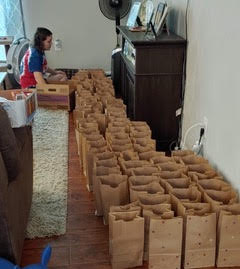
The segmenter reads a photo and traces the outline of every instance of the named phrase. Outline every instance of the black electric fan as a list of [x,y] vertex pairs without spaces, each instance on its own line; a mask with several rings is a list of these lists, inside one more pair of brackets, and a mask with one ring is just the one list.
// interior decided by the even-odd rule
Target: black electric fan
[[120,48],[119,39],[119,29],[117,28],[120,24],[120,20],[126,16],[129,12],[131,7],[132,0],[99,0],[99,5],[100,9],[104,16],[111,20],[115,20],[116,24],[117,43],[116,48],[112,50],[111,67],[111,79],[112,79],[115,90],[116,96],[120,95],[120,54],[122,49]]
[[120,19],[124,18],[129,12],[130,10],[132,1],[130,0],[99,0],[99,5],[100,9],[104,16],[111,20],[115,20],[116,22],[117,44],[117,47],[119,47],[119,38],[118,40],[119,31],[117,28],[120,24]]

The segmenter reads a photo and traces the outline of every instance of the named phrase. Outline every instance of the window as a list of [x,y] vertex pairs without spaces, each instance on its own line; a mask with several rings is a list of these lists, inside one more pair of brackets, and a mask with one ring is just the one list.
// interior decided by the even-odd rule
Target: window
[[[10,36],[14,36],[14,39],[17,39],[21,37],[24,37],[24,26],[22,12],[22,7],[21,0],[0,0],[0,36],[8,35]],[[0,46],[0,60],[5,60],[6,58],[5,53],[4,46]]]

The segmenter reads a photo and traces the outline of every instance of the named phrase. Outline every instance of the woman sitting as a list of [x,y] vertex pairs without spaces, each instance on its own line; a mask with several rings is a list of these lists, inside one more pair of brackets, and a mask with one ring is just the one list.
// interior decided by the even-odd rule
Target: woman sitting
[[36,87],[36,84],[45,84],[46,82],[63,81],[67,80],[66,74],[62,71],[57,71],[52,69],[47,66],[47,62],[45,54],[45,51],[51,49],[52,41],[52,32],[45,28],[37,28],[36,32],[34,36],[33,45],[28,49],[23,58],[21,62],[20,69],[20,83],[22,88],[31,88]]

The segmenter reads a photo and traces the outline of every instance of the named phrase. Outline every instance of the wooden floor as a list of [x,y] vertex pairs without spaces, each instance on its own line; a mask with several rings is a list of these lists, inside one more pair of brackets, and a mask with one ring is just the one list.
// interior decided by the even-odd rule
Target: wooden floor
[[[86,190],[86,181],[80,170],[79,160],[77,152],[77,146],[73,123],[72,114],[70,114],[69,129],[69,169],[68,204],[67,233],[62,236],[44,239],[25,240],[21,266],[25,266],[30,264],[39,262],[42,249],[49,243],[52,247],[52,256],[50,261],[49,268],[54,269],[96,269],[110,269],[108,250],[108,227],[103,225],[102,218],[94,216],[94,211],[93,195]],[[148,268],[146,264],[145,266],[137,268]]]

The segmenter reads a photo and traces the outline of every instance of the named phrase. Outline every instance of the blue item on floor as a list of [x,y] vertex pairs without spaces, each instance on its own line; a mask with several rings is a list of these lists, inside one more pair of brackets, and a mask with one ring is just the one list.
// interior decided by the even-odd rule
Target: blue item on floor
[[[49,246],[47,246],[43,251],[41,258],[41,263],[37,264],[29,265],[21,269],[47,269],[47,265],[50,259],[51,255],[51,247]],[[3,269],[20,269],[20,267],[16,265],[15,265],[8,261],[4,259],[0,258],[0,268]]]

